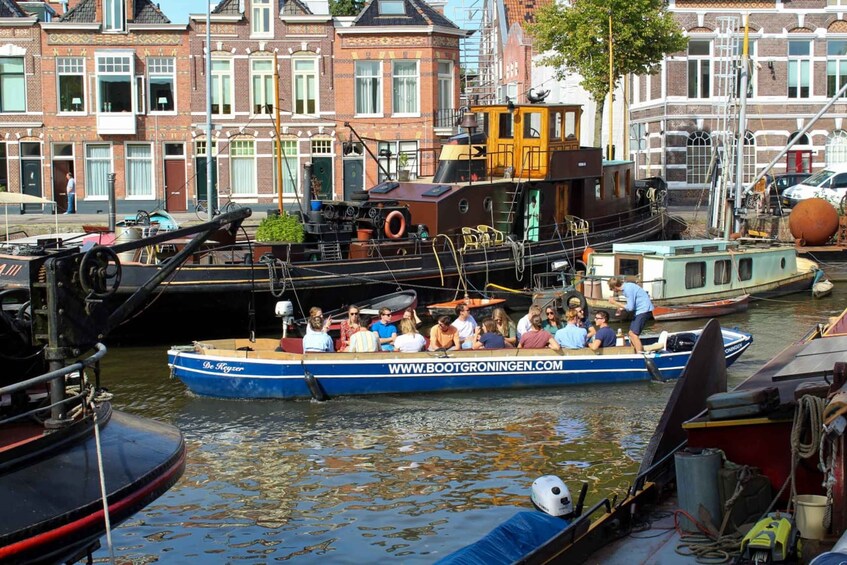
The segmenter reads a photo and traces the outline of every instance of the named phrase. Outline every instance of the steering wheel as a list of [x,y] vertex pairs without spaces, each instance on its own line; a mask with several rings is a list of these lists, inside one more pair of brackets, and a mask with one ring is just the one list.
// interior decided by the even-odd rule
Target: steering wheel
[[323,206],[323,211],[324,217],[330,220],[336,219],[336,209],[334,205],[327,205]]
[[136,225],[149,226],[151,225],[151,219],[150,215],[147,211],[143,210],[139,210],[136,215],[136,220],[135,218]]
[[345,217],[350,218],[351,218],[355,217],[357,212],[356,208],[352,206],[348,206],[345,211]]
[[84,291],[96,298],[105,298],[115,293],[120,285],[122,271],[119,258],[111,248],[103,246],[96,246],[87,251],[80,262],[79,271],[80,284]]
[[368,211],[368,217],[374,220],[380,215],[380,210],[377,208],[370,208]]

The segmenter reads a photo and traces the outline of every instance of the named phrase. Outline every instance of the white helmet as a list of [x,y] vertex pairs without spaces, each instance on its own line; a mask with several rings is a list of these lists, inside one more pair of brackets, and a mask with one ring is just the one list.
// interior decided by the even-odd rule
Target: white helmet
[[567,518],[573,515],[573,504],[570,493],[568,488],[559,477],[551,475],[546,475],[540,477],[533,482],[531,493],[531,500],[534,506],[539,510],[551,516],[562,517]]

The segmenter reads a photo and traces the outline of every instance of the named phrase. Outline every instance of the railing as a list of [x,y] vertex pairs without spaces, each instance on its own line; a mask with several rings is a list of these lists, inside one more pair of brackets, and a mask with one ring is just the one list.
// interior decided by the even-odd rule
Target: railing
[[463,114],[463,110],[457,109],[440,109],[435,111],[434,120],[434,127],[441,129],[450,129],[454,131],[457,131],[459,121],[461,120]]

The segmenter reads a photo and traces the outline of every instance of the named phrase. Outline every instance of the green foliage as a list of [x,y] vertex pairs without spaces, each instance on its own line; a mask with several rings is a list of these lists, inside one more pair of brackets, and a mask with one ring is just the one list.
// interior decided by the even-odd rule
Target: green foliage
[[364,5],[364,0],[329,0],[329,8],[331,16],[357,16],[363,7]]
[[556,78],[561,79],[571,73],[578,73],[583,77],[582,86],[596,101],[602,102],[609,91],[609,56],[610,16],[613,42],[613,72],[615,87],[621,77],[628,74],[647,75],[657,72],[659,65],[666,55],[686,50],[688,41],[672,14],[667,11],[664,0],[575,0],[569,3],[551,2],[536,11],[536,23],[529,26],[537,52],[546,54],[541,58],[541,63],[555,68]]
[[276,216],[270,216],[263,219],[257,229],[256,236],[256,240],[264,242],[283,242],[300,243],[304,241],[304,229],[302,224],[297,217],[286,213]]

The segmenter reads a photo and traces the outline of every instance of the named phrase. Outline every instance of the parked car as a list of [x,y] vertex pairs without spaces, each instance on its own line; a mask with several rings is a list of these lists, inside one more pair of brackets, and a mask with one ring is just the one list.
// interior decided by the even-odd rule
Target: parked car
[[847,164],[829,165],[820,171],[810,176],[801,183],[788,188],[784,191],[781,199],[783,206],[792,207],[803,200],[814,197],[824,198],[836,206],[840,204],[842,199],[847,193]]
[[782,205],[781,205],[783,193],[789,188],[801,183],[811,175],[811,173],[805,172],[792,172],[777,175],[770,180],[768,184],[768,189],[770,196],[770,204],[772,209],[777,213],[781,212]]

